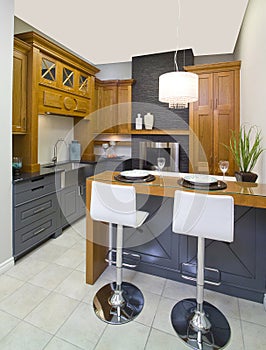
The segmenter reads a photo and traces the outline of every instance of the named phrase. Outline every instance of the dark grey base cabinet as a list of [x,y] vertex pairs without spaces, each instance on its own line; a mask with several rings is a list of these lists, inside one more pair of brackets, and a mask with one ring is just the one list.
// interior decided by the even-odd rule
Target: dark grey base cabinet
[[85,199],[86,193],[86,177],[91,176],[94,171],[94,165],[87,165],[84,167],[63,173],[52,173],[25,179],[24,181],[15,182],[13,188],[13,255],[16,260],[50,237],[58,237],[64,228],[85,215],[86,209],[86,203]]
[[53,175],[41,176],[18,183],[14,185],[13,198],[14,205],[13,218],[13,254],[15,259],[23,255],[34,247],[42,242],[52,235],[59,235],[61,232],[61,218],[56,193],[56,185],[59,180],[58,174],[51,174]]
[[[266,291],[266,236],[265,232],[266,222],[266,210],[247,207],[235,206],[235,225],[234,242],[228,243],[210,240],[206,240],[206,248],[205,267],[218,268],[221,272],[221,285],[218,287],[206,285],[206,288],[234,296],[241,297],[262,303],[263,296]],[[124,228],[124,246],[127,251],[141,254],[141,261],[136,269],[145,272],[185,283],[196,284],[192,282],[188,282],[181,277],[181,269],[182,263],[196,264],[197,238],[173,233],[171,227],[172,220],[173,200],[169,198],[153,197],[148,198],[142,195],[138,197],[139,209],[148,211],[150,214],[146,222],[139,229]],[[191,276],[195,276],[195,267],[183,271]],[[209,274],[206,270],[204,278],[213,280],[217,277]]]
[[61,190],[58,196],[61,214],[62,218],[62,223],[61,221],[62,229],[69,225],[75,221],[79,218],[85,215],[85,201],[83,195],[86,191],[83,185],[79,186],[73,186],[67,187]]

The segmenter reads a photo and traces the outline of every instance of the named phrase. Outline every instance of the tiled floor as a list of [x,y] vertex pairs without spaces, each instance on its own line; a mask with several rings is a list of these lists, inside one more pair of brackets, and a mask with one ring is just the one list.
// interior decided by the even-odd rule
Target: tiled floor
[[[96,317],[92,309],[92,299],[95,292],[114,277],[114,268],[108,268],[97,282],[92,286],[85,284],[84,279],[85,242],[84,238],[85,226],[83,219],[63,232],[63,235],[55,240],[51,239],[39,248],[22,259],[11,269],[4,274],[0,275],[0,350],[27,350],[72,350],[77,349],[114,350],[142,350],[169,350],[173,349],[184,350],[189,348],[181,342],[174,332],[170,322],[170,311],[177,301],[185,297],[194,297],[195,291],[194,287],[157,277],[125,269],[124,280],[131,281],[141,289],[145,298],[145,305],[143,311],[133,322],[120,326],[107,325]],[[266,314],[263,305],[209,291],[205,291],[205,299],[214,304],[224,312],[228,319],[232,329],[232,338],[226,349],[231,350],[266,350]]]

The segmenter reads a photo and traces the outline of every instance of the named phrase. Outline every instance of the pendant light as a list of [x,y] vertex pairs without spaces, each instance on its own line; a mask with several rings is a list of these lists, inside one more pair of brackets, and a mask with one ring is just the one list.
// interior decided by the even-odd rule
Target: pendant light
[[[163,74],[159,78],[159,101],[164,102],[169,104],[169,108],[188,108],[188,103],[198,101],[198,75],[193,73],[178,70],[177,59],[177,55],[178,49],[177,49],[174,56],[175,71]],[[179,23],[180,10],[178,12],[178,21]],[[178,9],[180,9],[180,5],[178,0]],[[177,37],[178,35],[178,29],[177,31]],[[185,56],[185,50],[184,53]]]

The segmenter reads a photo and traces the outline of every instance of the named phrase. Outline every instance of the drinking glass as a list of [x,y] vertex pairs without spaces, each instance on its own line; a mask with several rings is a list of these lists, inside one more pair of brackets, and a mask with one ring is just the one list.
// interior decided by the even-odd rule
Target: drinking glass
[[220,162],[219,160],[219,166],[221,171],[222,171],[223,175],[223,179],[224,181],[225,174],[227,171],[229,167],[229,162],[225,160],[221,160]]
[[160,178],[161,176],[161,172],[163,168],[165,165],[166,160],[165,159],[164,157],[158,157],[157,160],[157,165],[159,170]]

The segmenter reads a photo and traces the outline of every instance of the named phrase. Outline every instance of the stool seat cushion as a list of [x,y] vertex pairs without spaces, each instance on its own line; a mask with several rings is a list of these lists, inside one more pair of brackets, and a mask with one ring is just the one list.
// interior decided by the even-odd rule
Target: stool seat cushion
[[136,192],[134,186],[118,185],[93,181],[92,184],[91,197],[90,214],[92,219],[98,221],[102,221],[124,226],[127,226],[136,228],[142,224],[148,215],[148,212],[136,211]]
[[231,242],[233,241],[234,217],[234,204],[233,197],[225,195],[212,195],[200,193],[184,191],[176,191],[174,199],[173,218],[173,223],[172,228],[173,232],[183,234],[217,240]]

